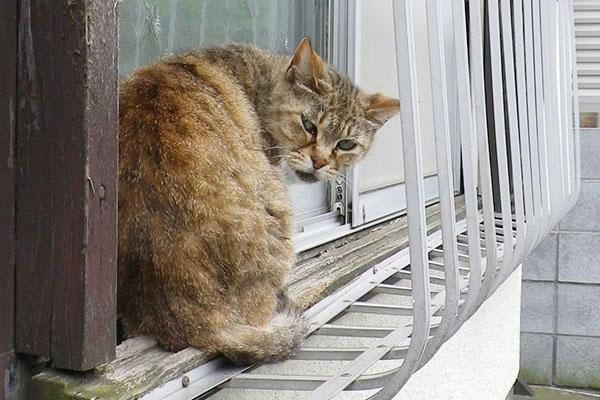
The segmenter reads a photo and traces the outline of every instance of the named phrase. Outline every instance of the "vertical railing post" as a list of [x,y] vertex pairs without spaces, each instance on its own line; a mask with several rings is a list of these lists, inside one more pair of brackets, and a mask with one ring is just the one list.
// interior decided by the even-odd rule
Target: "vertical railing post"
[[479,172],[477,168],[476,138],[474,133],[469,70],[466,16],[465,2],[461,0],[452,0],[453,28],[454,52],[456,65],[457,77],[459,133],[461,142],[461,154],[463,170],[462,175],[465,199],[467,226],[469,264],[469,279],[467,296],[464,304],[459,312],[459,317],[454,329],[455,331],[462,324],[475,309],[477,305],[477,300],[481,286],[482,265],[481,260],[481,246],[479,228],[479,217],[477,193],[477,179]]
[[507,156],[505,116],[504,111],[504,102],[502,78],[502,66],[500,48],[499,9],[499,0],[492,0],[487,2],[487,9],[490,58],[490,68],[492,88],[493,112],[493,124],[495,135],[496,146],[495,150],[497,163],[494,167],[497,168],[499,188],[498,186],[502,220],[502,228],[503,256],[500,269],[504,270],[512,265],[513,245],[509,173]]
[[417,73],[415,59],[412,4],[412,0],[394,0],[393,4],[397,63],[400,100],[402,131],[403,157],[405,175],[412,289],[413,295],[413,330],[407,354],[400,368],[393,376],[390,382],[374,397],[378,399],[391,399],[399,390],[417,367],[424,350],[429,335],[430,317],[430,297],[424,197],[421,137],[417,99]]
[[497,251],[491,170],[491,165],[489,153],[488,130],[486,111],[486,104],[484,70],[484,50],[482,26],[482,14],[479,1],[469,1],[469,33],[470,67],[472,87],[472,100],[474,107],[475,126],[477,136],[480,184],[485,241],[485,250],[486,254],[484,278],[477,302],[477,307],[484,301],[493,284],[497,265]]
[[574,157],[575,192],[570,205],[571,208],[578,199],[581,188],[581,168],[580,145],[580,127],[579,110],[578,87],[577,65],[576,50],[575,24],[574,17],[574,9],[573,0],[568,0],[570,36],[570,57],[571,61],[570,66],[571,85],[572,99],[572,113],[574,121]]
[[542,226],[538,242],[542,240],[551,227],[551,215],[549,173],[547,141],[547,134],[546,111],[544,103],[544,83],[542,53],[542,41],[540,19],[540,0],[532,0],[533,40],[535,71],[535,83],[536,103],[538,151],[539,159],[540,180],[542,212]]
[[[511,203],[510,198],[514,206],[514,214],[516,222],[516,244],[513,256],[512,266],[508,266],[500,277],[501,283],[513,272],[513,267],[520,263],[525,253],[526,245],[525,216],[522,169],[521,150],[520,146],[515,72],[514,68],[515,64],[513,49],[514,40],[513,35],[513,21],[510,0],[500,0],[501,22],[502,49],[504,73],[504,86],[506,94],[506,112],[508,124],[508,133],[509,139],[507,153],[510,157],[510,167],[509,171],[513,190],[512,196],[509,195],[509,207]],[[512,248],[512,221],[511,223],[510,247]],[[512,207],[510,207],[508,215],[512,214]]]
[[530,117],[526,78],[526,49],[525,45],[523,4],[522,0],[515,0],[513,6],[513,12],[514,30],[517,89],[517,97],[518,117],[520,138],[523,179],[525,195],[525,217],[527,240],[526,254],[533,250],[535,244],[535,240],[538,236],[539,226],[536,219],[535,206],[535,201],[536,195],[534,185],[531,149],[529,140],[531,136],[532,122]]
[[427,28],[428,35],[429,61],[431,72],[431,86],[436,155],[443,249],[444,275],[446,290],[441,322],[434,337],[427,345],[421,361],[421,366],[430,359],[450,333],[458,313],[458,305],[460,294],[459,268],[456,231],[455,227],[456,219],[450,143],[451,139],[448,112],[448,98],[446,80],[446,66],[443,45],[444,41],[439,0],[426,0]]

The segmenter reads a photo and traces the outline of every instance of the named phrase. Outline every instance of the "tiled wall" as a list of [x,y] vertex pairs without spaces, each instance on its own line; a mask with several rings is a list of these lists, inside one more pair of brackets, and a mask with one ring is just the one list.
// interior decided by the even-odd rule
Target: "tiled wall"
[[521,376],[525,382],[551,385],[600,388],[600,129],[581,129],[582,188],[578,202],[553,233],[548,236],[528,258],[523,265],[521,348]]

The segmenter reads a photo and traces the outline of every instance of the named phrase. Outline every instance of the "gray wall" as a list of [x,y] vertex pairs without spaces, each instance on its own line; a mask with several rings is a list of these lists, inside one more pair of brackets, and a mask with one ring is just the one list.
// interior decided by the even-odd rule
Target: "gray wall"
[[579,201],[559,225],[523,263],[521,335],[521,377],[528,383],[564,386],[600,388],[600,129],[581,129],[582,186]]

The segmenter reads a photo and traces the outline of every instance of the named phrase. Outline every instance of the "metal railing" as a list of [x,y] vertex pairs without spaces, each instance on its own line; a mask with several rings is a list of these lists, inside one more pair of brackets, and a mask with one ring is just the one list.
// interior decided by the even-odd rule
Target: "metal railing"
[[[417,100],[417,74],[413,28],[412,2],[422,0],[393,0],[402,127],[403,157],[406,187],[409,247],[374,267],[342,290],[317,304],[306,313],[312,321],[310,339],[291,362],[322,363],[307,370],[297,367],[291,374],[284,366],[234,367],[219,358],[189,373],[188,385],[183,389],[178,381],[170,390],[167,385],[146,398],[189,398],[189,392],[204,393],[218,386],[223,392],[234,391],[230,398],[257,397],[247,390],[301,391],[306,399],[329,399],[346,390],[364,390],[366,395],[378,399],[391,399],[414,372],[424,365],[514,270],[576,202],[580,189],[579,134],[572,0],[451,0],[458,114],[464,196],[464,216],[457,219],[451,159],[444,44],[439,0],[426,0],[427,22],[438,177],[441,230],[428,234],[424,194],[421,139]],[[315,345],[315,341],[334,336],[337,344],[325,344]],[[395,326],[384,325],[387,320],[397,321]],[[376,317],[385,316],[383,325]]]
[[[459,97],[460,129],[470,268],[468,292],[460,311],[456,312],[458,266],[451,179],[448,169],[449,150],[447,144],[450,139],[447,116],[444,56],[438,0],[426,0],[435,124],[446,281],[446,300],[441,324],[433,339],[429,341],[429,281],[427,277],[427,247],[423,241],[424,223],[424,203],[422,197],[421,161],[413,156],[421,154],[416,102],[411,0],[394,0],[397,51],[403,132],[414,132],[416,135],[403,135],[409,222],[413,227],[409,232],[413,296],[415,300],[414,328],[406,359],[375,398],[391,399],[416,369],[430,358],[440,346],[514,270],[575,203],[579,193],[579,146],[577,89],[574,47],[573,7],[570,0],[497,0],[485,1],[483,16],[480,1],[468,1],[469,46],[466,37],[466,15],[463,0],[453,0],[454,41]],[[480,233],[477,218],[483,216],[486,262],[483,271],[478,258]],[[482,207],[478,207],[474,176],[478,173]],[[484,73],[484,47],[489,51],[488,77]],[[486,119],[486,101],[491,103],[493,118]],[[498,240],[502,246],[503,258],[495,257]],[[488,132],[491,126],[495,147],[490,143]],[[496,163],[491,164],[490,151],[495,154]],[[473,152],[472,142],[477,143],[477,152]],[[486,37],[487,47],[481,42]]]

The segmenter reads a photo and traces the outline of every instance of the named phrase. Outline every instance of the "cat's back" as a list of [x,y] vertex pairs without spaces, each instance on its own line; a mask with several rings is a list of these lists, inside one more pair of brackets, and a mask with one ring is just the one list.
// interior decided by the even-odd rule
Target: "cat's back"
[[121,144],[134,136],[142,140],[148,140],[148,134],[158,140],[167,139],[169,135],[173,135],[173,139],[181,139],[190,134],[202,135],[227,134],[229,125],[233,124],[239,127],[248,127],[249,131],[257,126],[256,114],[241,86],[228,69],[211,61],[200,52],[167,57],[155,64],[138,69],[122,81],[120,89],[120,104]]
[[[258,181],[264,179],[270,167],[266,158],[260,149],[260,132],[257,114],[241,85],[228,68],[207,58],[201,53],[190,53],[165,58],[155,64],[138,69],[122,81],[120,91],[119,182],[119,209],[120,235],[125,238],[120,243],[122,247],[131,248],[126,238],[130,236],[141,237],[136,231],[147,230],[154,220],[176,232],[191,221],[205,221],[218,209],[220,215],[233,214],[242,202],[250,202],[252,207],[258,207],[260,194],[253,193]],[[251,168],[253,173],[241,174]]]

